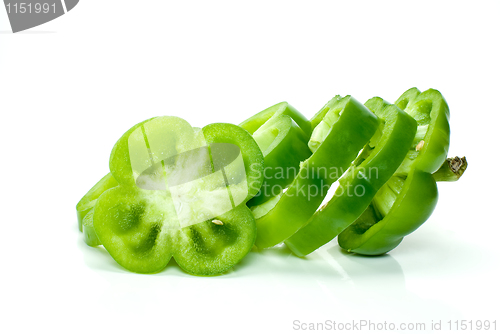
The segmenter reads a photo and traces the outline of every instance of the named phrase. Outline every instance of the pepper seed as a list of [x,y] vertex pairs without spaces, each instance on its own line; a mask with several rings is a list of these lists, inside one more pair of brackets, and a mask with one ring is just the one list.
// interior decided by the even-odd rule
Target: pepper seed
[[425,143],[424,140],[421,140],[416,147],[416,151],[420,151],[423,147]]

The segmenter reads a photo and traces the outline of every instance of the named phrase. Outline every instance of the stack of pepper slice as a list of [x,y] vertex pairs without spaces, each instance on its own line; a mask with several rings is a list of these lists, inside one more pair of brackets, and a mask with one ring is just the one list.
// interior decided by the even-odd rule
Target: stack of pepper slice
[[[262,249],[283,242],[298,256],[304,256],[338,236],[339,245],[348,251],[368,255],[382,254],[396,247],[406,235],[418,228],[431,214],[437,202],[437,181],[457,181],[468,166],[465,158],[446,159],[449,143],[449,109],[441,93],[431,89],[422,93],[413,87],[404,93],[393,105],[379,98],[373,98],[363,105],[350,96],[333,98],[309,121],[287,102],[279,103],[246,120],[239,126],[221,123],[195,128],[178,117],[157,117],[135,125],[116,142],[110,157],[110,173],[101,179],[77,204],[78,222],[86,243],[91,246],[103,245],[114,259],[124,267],[134,272],[149,273],[161,271],[173,257],[186,272],[196,275],[215,275],[226,271],[240,261],[254,245]],[[317,211],[332,184],[342,176],[331,200]]]
[[378,118],[364,106],[350,96],[342,98],[337,96],[326,104],[313,119],[315,127],[312,136],[314,140],[322,143],[316,147],[311,147],[313,154],[306,160],[302,162],[297,175],[287,190],[272,206],[265,203],[269,211],[257,219],[258,232],[256,246],[260,248],[270,247],[282,242],[288,238],[304,225],[317,209],[325,197],[330,186],[338,179],[341,174],[340,170],[346,169],[356,157],[360,149],[365,145],[375,132],[379,125]]
[[284,243],[298,256],[304,256],[308,254],[334,238],[347,227],[355,221],[368,206],[377,192],[394,173],[404,159],[413,141],[417,126],[417,121],[394,105],[388,103],[380,98],[373,98],[365,103],[366,107],[372,111],[380,120],[380,124],[378,130],[365,147],[345,176],[340,180],[340,184],[331,200],[311,217],[305,226]]
[[436,181],[451,181],[458,180],[468,166],[465,158],[446,159],[449,145],[450,130],[449,125],[449,108],[442,95],[436,90],[430,89],[422,93],[416,87],[407,91],[396,101],[396,105],[403,109],[417,121],[418,125],[417,133],[404,161],[389,181],[378,192],[370,205],[357,221],[340,234],[338,238],[339,245],[348,251],[367,255],[377,255],[385,253],[393,249],[401,242],[404,237],[415,230],[428,219],[437,204],[438,196]]
[[264,182],[258,194],[248,202],[248,206],[256,206],[266,202],[282,193],[283,189],[287,187],[292,182],[296,175],[300,162],[308,158],[311,154],[307,145],[311,132],[311,124],[305,117],[292,106],[286,102],[281,102],[264,110],[241,123],[240,126],[251,134],[259,146],[264,156]]

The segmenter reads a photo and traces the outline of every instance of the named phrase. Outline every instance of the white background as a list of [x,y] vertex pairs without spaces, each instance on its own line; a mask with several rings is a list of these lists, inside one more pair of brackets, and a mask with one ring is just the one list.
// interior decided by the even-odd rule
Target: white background
[[[406,323],[425,322],[429,333],[431,321],[442,321],[443,330],[449,320],[496,320],[500,330],[498,186],[500,39],[500,1],[396,1],[250,1],[166,1],[82,0],[69,14],[23,33],[11,34],[3,6],[0,10],[0,97],[1,128],[0,333],[173,333],[197,331],[209,333],[295,333],[293,322],[360,321]],[[228,274],[204,279],[187,275],[173,263],[157,275],[132,274],[119,267],[103,249],[86,247],[77,229],[75,206],[82,195],[107,171],[108,156],[115,140],[133,124],[156,115],[178,115],[197,127],[213,122],[238,122],[271,105],[286,99],[309,118],[335,94],[351,94],[362,102],[376,94],[392,102],[409,87],[440,89],[451,108],[451,155],[467,155],[470,167],[458,183],[440,184],[440,201],[430,220],[387,256],[368,258],[342,254],[335,240],[304,260],[293,256],[285,247],[251,253]]]

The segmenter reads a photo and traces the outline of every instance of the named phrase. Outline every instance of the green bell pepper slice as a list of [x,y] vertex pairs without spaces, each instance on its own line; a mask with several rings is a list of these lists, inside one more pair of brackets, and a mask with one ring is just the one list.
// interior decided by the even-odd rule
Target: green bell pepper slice
[[287,239],[303,226],[314,213],[325,197],[330,186],[340,177],[357,155],[360,150],[371,138],[379,126],[379,122],[376,116],[363,105],[350,96],[343,97],[336,96],[325,105],[313,118],[315,126],[311,139],[321,143],[314,148],[314,153],[306,160],[301,163],[299,172],[285,193],[278,199],[276,204],[265,214],[256,220],[258,231],[256,246],[260,248],[271,247]]
[[303,115],[287,102],[282,102],[274,105],[258,113],[239,124],[239,126],[245,129],[251,134],[253,134],[262,127],[265,123],[274,118],[280,117],[282,115],[288,116],[294,120],[294,121],[303,132],[308,138],[310,135],[312,130],[310,121]]
[[78,203],[76,207],[79,230],[83,232],[83,225],[82,225],[84,218],[93,208],[99,196],[105,191],[118,185],[116,181],[113,177],[111,173],[108,173],[89,190],[82,198]]
[[313,215],[305,225],[285,242],[296,256],[305,256],[333,239],[358,218],[366,209],[377,192],[392,176],[404,159],[414,139],[417,127],[416,121],[406,113],[393,105],[378,97],[368,100],[365,104],[380,120],[379,128],[348,171],[341,179],[333,197],[329,202]]
[[148,120],[133,127],[122,136],[114,146],[110,159],[110,170],[119,185],[104,192],[98,199],[95,205],[92,220],[97,238],[119,264],[131,271],[142,273],[154,273],[163,269],[172,257],[187,273],[204,276],[223,273],[240,261],[252,248],[256,235],[255,219],[245,203],[257,193],[261,186],[264,160],[258,145],[249,133],[236,125],[219,123],[207,125],[201,131],[193,128],[181,118],[164,116]]
[[[395,248],[403,239],[407,235],[415,230],[429,218],[437,203],[438,197],[437,180],[457,180],[464,172],[467,164],[465,159],[459,163],[452,163],[445,161],[449,144],[450,129],[448,121],[449,117],[449,108],[441,94],[436,90],[430,89],[422,93],[414,87],[404,93],[395,103],[402,108],[418,122],[417,132],[412,145],[405,159],[392,178],[378,191],[369,207],[357,220],[339,235],[338,242],[340,246],[350,252],[367,255],[378,255],[383,254]],[[436,171],[436,178],[432,175]]]
[[308,158],[311,154],[307,145],[311,132],[311,126],[309,121],[299,112],[292,106],[286,102],[282,102],[272,106],[262,111],[241,123],[240,126],[247,130],[253,136],[263,153],[264,157],[264,182],[259,193],[252,199],[248,203],[249,206],[255,206],[261,204],[278,195],[292,182],[296,175],[300,162]]
[[[108,173],[89,190],[82,198],[78,203],[76,207],[78,224],[80,232],[85,232],[84,240],[87,242],[89,240],[88,235],[92,236],[96,233],[90,229],[93,229],[92,218],[91,214],[87,220],[86,233],[84,230],[83,222],[87,214],[93,209],[98,198],[103,193],[107,190],[112,188],[118,186],[118,182],[116,181],[111,173]],[[95,246],[94,238],[90,238],[90,243],[87,243],[91,246]],[[194,127],[194,131],[198,133],[202,129]]]

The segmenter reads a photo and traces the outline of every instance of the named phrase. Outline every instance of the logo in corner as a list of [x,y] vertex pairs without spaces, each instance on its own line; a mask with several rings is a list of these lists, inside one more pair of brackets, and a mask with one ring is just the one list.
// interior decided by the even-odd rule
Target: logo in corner
[[53,20],[65,14],[74,8],[80,0],[4,0],[7,13],[13,33],[18,32],[32,28]]

